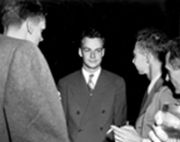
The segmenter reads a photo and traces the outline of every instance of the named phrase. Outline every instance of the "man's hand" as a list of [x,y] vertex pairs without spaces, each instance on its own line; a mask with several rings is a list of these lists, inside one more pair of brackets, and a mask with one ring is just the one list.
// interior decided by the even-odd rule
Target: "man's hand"
[[163,130],[161,126],[154,126],[154,124],[152,128],[154,129],[149,132],[149,137],[153,142],[157,142],[166,141],[168,140],[168,136],[166,132]]
[[155,116],[155,123],[158,125],[162,125],[167,127],[171,127],[177,129],[179,129],[180,131],[180,119],[176,116],[169,112],[158,111]]
[[180,138],[180,119],[175,115],[170,112],[166,111],[167,112],[162,111],[158,111],[155,116],[155,124],[157,125],[153,125],[152,128],[153,128],[152,131],[149,132],[149,136],[152,141],[157,142],[166,141],[170,141],[176,139],[176,140]]
[[139,135],[134,128],[134,127],[127,125],[124,126],[119,128],[119,127],[112,125],[111,128],[113,129],[115,140],[115,142],[141,142],[142,140],[142,139]]

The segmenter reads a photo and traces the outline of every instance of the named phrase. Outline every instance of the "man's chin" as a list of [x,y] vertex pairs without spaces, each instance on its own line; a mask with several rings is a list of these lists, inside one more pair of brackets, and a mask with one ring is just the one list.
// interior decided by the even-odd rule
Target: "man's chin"
[[143,75],[146,74],[142,71],[138,71],[139,75]]
[[89,69],[95,70],[99,68],[99,66],[90,66]]
[[87,66],[86,64],[86,68],[90,69],[91,70],[95,70],[99,68],[101,66],[97,65],[89,65]]

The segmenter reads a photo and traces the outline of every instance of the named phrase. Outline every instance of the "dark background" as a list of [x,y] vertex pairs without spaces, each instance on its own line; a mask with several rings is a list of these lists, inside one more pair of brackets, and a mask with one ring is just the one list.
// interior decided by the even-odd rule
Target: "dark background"
[[159,28],[167,33],[171,38],[179,35],[179,27],[180,22],[179,9],[180,5],[178,0],[41,0],[44,7],[48,14],[47,17],[47,29],[43,32],[44,42],[40,43],[40,48],[47,60],[52,71],[56,84],[59,79],[78,69],[80,69],[82,64],[81,59],[78,55],[78,49],[82,32],[89,27],[93,27],[99,30],[105,38],[105,45],[106,51],[102,65],[102,67],[117,74],[122,76],[126,81],[128,105],[128,119],[133,123],[137,116],[139,111],[140,104],[146,89],[149,82],[145,76],[139,75],[132,63],[133,56],[132,52],[134,47],[136,32],[142,28],[151,27]]

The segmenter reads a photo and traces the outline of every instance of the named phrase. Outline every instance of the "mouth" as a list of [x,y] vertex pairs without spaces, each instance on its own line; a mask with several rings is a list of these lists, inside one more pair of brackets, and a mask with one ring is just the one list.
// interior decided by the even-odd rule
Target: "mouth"
[[95,60],[91,61],[93,60],[89,60],[90,63],[96,63],[98,61]]

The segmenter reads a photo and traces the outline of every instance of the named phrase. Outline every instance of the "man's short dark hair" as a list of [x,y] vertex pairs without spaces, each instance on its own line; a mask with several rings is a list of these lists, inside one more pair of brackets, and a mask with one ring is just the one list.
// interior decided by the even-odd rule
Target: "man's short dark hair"
[[101,33],[96,29],[91,27],[91,28],[86,29],[82,34],[81,41],[81,45],[83,40],[83,39],[88,37],[89,38],[100,38],[103,42],[104,44],[105,40]]
[[12,24],[16,25],[20,25],[22,22],[28,18],[40,18],[45,17],[45,14],[43,10],[42,6],[39,1],[35,0],[16,0],[12,0],[5,4],[3,9],[2,10],[2,23],[4,27],[6,27]]

